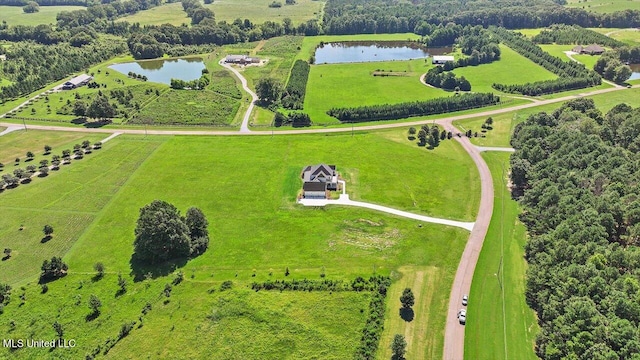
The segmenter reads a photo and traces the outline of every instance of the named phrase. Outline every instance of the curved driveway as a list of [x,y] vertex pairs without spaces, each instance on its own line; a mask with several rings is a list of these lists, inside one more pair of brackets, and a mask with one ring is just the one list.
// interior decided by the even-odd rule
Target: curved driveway
[[249,93],[252,99],[250,104],[244,115],[240,130],[241,133],[248,133],[252,131],[248,127],[250,116],[254,108],[254,104],[258,99],[257,95],[249,88],[247,84],[247,80],[241,75],[239,71],[238,71],[230,65],[225,63],[224,59],[218,63],[222,66],[233,72],[236,76],[241,82],[243,89],[248,93]]

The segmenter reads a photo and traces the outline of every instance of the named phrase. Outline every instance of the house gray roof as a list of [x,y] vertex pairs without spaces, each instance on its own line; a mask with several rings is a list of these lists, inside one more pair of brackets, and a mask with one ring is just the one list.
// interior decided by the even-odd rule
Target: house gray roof
[[317,181],[321,181],[320,178],[330,178],[336,175],[335,165],[320,164],[308,166],[303,169],[302,177],[305,182]]
[[303,185],[303,190],[306,191],[325,191],[326,189],[326,183],[322,182],[305,182]]
[[604,52],[604,48],[596,44],[592,44],[590,45],[585,47],[583,50],[588,53],[600,53]]

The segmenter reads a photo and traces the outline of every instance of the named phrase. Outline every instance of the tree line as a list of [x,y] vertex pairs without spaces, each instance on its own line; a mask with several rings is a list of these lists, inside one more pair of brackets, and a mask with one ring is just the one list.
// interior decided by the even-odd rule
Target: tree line
[[499,37],[500,41],[504,43],[512,49],[553,73],[560,77],[554,80],[541,81],[530,83],[511,85],[493,83],[492,87],[500,91],[533,96],[598,85],[601,83],[601,77],[596,73],[587,69],[581,64],[572,61],[568,62],[562,60],[549,54],[520,34],[501,28],[492,27],[491,31]]
[[532,42],[540,44],[550,44],[554,43],[559,44],[573,44],[580,45],[597,44],[614,48],[626,45],[620,41],[594,31],[575,25],[555,24],[546,29],[543,30],[532,38]]
[[614,27],[619,28],[640,26],[640,10],[627,10],[601,14],[577,8],[567,8],[561,5],[566,1],[535,0],[531,1],[506,0],[487,2],[478,0],[472,1],[453,0],[441,1],[414,0],[410,2],[401,2],[386,0],[328,0],[324,8],[323,29],[326,34],[392,33],[413,32],[426,36],[427,24],[436,25],[451,23],[462,25],[500,26],[511,29],[546,27],[555,24],[574,24],[586,27]]
[[518,198],[523,209],[520,219],[526,225],[529,235],[525,248],[525,257],[529,265],[526,276],[526,302],[536,311],[541,330],[536,339],[535,353],[543,359],[634,359],[640,351],[640,342],[637,336],[640,322],[640,221],[640,189],[636,186],[640,175],[640,111],[621,103],[604,115],[597,109],[591,99],[579,99],[566,104],[551,114],[541,113],[533,115],[516,127],[512,141],[516,151],[511,158],[511,178],[514,196]]
[[289,80],[286,86],[281,100],[284,108],[298,110],[303,108],[304,101],[309,73],[310,69],[310,65],[306,61],[300,60],[296,60],[291,70]]
[[415,116],[421,116],[451,112],[467,109],[487,106],[497,104],[500,100],[500,98],[491,93],[476,93],[472,94],[464,94],[459,96],[445,97],[422,101],[409,102],[396,104],[390,104],[366,106],[351,108],[333,108],[326,112],[327,114],[336,118],[343,122],[358,122],[397,119]]

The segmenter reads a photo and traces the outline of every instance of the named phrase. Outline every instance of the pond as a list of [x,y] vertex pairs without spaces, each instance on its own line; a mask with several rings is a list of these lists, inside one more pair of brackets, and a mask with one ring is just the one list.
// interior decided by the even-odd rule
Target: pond
[[631,64],[629,65],[632,71],[632,74],[629,80],[635,80],[640,79],[640,64]]
[[172,78],[187,81],[199,79],[205,66],[201,58],[189,58],[186,59],[150,60],[126,63],[114,64],[108,67],[126,75],[130,72],[141,75],[147,76],[149,81],[160,83],[169,84]]
[[370,42],[336,42],[320,44],[316,49],[315,56],[315,64],[321,64],[366,62],[400,60],[406,60],[422,58],[431,55],[442,55],[452,51],[452,47],[432,48],[425,48],[420,43],[404,41],[394,41]]

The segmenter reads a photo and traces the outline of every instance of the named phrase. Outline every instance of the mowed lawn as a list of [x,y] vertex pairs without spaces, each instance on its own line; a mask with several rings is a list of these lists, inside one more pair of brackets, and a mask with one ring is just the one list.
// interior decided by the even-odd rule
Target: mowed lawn
[[565,6],[575,8],[580,8],[589,11],[600,13],[609,13],[626,10],[640,10],[640,0],[568,0]]
[[[571,51],[575,45],[567,45],[545,44],[543,45],[539,45],[542,49],[550,54],[559,58],[565,61],[571,61],[571,59],[563,52],[567,51]],[[571,56],[579,62],[585,65],[585,68],[592,69],[595,64],[600,57],[600,55],[576,54]]]
[[524,297],[526,264],[523,258],[526,239],[526,227],[517,219],[520,212],[518,204],[511,197],[507,185],[508,177],[509,153],[488,153],[482,154],[492,173],[495,192],[493,217],[475,270],[470,293],[465,334],[465,358],[481,360],[504,359],[536,359],[534,348],[535,337],[539,330],[535,314],[527,305]]
[[[88,139],[92,144],[108,136],[104,134],[98,134],[71,132],[59,132],[36,130],[17,130],[0,137],[0,162],[5,165],[4,171],[12,170],[16,158],[20,159],[17,167],[24,167],[32,163],[37,165],[41,159],[46,159],[51,160],[51,155],[47,156],[43,155],[45,145],[51,146],[52,150],[51,154],[61,155],[62,150],[68,149],[72,150],[74,144],[79,144]],[[33,161],[25,163],[27,150],[33,152],[35,156]]]
[[[14,189],[5,189],[0,195],[0,247],[12,249],[12,256],[9,260],[0,262],[0,282],[20,283],[37,278],[43,259],[64,255],[84,232],[99,212],[121,188],[127,179],[159,143],[153,142],[119,142],[115,147],[113,143],[106,143],[103,149],[97,150],[80,160],[73,160],[70,165],[62,165],[59,171],[51,171],[46,178],[34,178],[30,184],[22,184]],[[43,243],[42,227],[46,224],[52,225],[54,229],[53,238]]]
[[[422,101],[438,97],[454,96],[453,94],[442,90],[426,86],[420,82],[420,77],[432,66],[423,59],[406,61],[398,61],[312,65],[307,84],[307,91],[303,110],[309,114],[313,122],[317,124],[328,123],[337,123],[338,120],[327,115],[326,111],[332,108],[351,107],[382,104],[392,104],[413,101]],[[373,76],[374,71],[383,70],[387,72],[394,72],[398,76]]]
[[[368,310],[369,294],[316,292],[308,293],[254,292],[247,288],[253,280],[284,279],[285,267],[291,271],[288,279],[314,278],[345,279],[376,274],[390,275],[403,266],[426,269],[435,274],[453,274],[469,233],[464,230],[428,224],[355,208],[328,207],[324,209],[304,208],[294,203],[301,184],[299,174],[304,165],[321,162],[335,163],[345,176],[348,192],[358,199],[431,215],[469,220],[474,218],[480,191],[475,167],[455,142],[444,142],[432,152],[406,141],[406,128],[381,132],[360,134],[259,137],[136,137],[122,135],[108,142],[104,149],[46,179],[2,194],[2,228],[13,232],[0,235],[1,246],[12,240],[22,220],[30,234],[15,256],[0,266],[32,256],[14,279],[2,279],[15,284],[31,282],[24,290],[15,289],[16,296],[0,319],[0,330],[18,337],[54,337],[51,322],[62,322],[66,335],[75,337],[80,345],[64,355],[74,357],[91,352],[101,343],[103,354],[107,338],[116,338],[122,323],[136,321],[133,332],[109,351],[116,358],[136,357],[141,351],[160,358],[230,358],[293,359],[307,358],[340,359],[353,357]],[[160,294],[173,277],[154,269],[153,279],[134,283],[129,262],[133,251],[133,232],[139,208],[156,198],[169,201],[184,212],[189,206],[199,206],[209,218],[212,241],[208,252],[184,265],[185,282],[174,286],[169,299]],[[445,305],[451,282],[446,276],[424,282],[420,297],[431,315],[425,332],[436,335],[419,337],[436,356],[441,357],[441,334],[445,312],[436,309]],[[65,249],[42,253],[43,247],[62,241],[64,235],[71,248],[64,258],[69,265],[69,276],[49,284],[49,293],[40,294],[40,287],[33,283],[43,258],[64,254]],[[87,298],[95,293],[103,302],[102,314],[95,320],[87,322]],[[39,244],[41,222],[52,221],[57,233],[47,244]],[[103,280],[92,281],[94,263],[104,262],[107,274]],[[129,285],[126,295],[116,296],[118,273],[123,274]],[[90,216],[75,226],[55,221],[82,214]],[[48,349],[16,352],[18,358],[48,355]],[[233,280],[234,289],[224,293],[218,288],[223,280]],[[152,308],[140,327],[140,311],[148,301]],[[18,294],[25,291],[26,305],[19,306]],[[198,346],[191,346],[204,338],[211,339]],[[21,206],[20,216],[10,210]],[[15,329],[11,330],[10,319],[16,321]],[[428,294],[440,294],[427,301]]]
[[[295,5],[284,5],[279,8],[271,8],[267,5],[272,4],[273,0],[217,0],[210,4],[203,5],[214,12],[216,21],[226,21],[231,24],[235,19],[248,19],[255,24],[259,24],[269,21],[281,23],[283,19],[288,18],[295,24],[299,24],[308,20],[320,18],[324,5],[324,1],[302,0],[297,0]],[[117,20],[146,25],[174,24],[172,25],[190,24],[191,20],[184,11],[182,5],[178,3],[169,3],[122,18]]]
[[504,45],[500,45],[501,53],[501,60],[492,63],[455,69],[454,73],[459,76],[463,76],[471,83],[473,92],[496,92],[491,86],[493,83],[510,84],[518,84],[546,80],[556,79],[557,76],[530,60],[522,56]]
[[55,24],[57,14],[63,11],[71,11],[85,9],[85,7],[79,6],[39,6],[39,12],[29,14],[24,12],[21,6],[0,6],[0,22],[6,21],[9,26],[22,25],[35,26],[41,24]]

